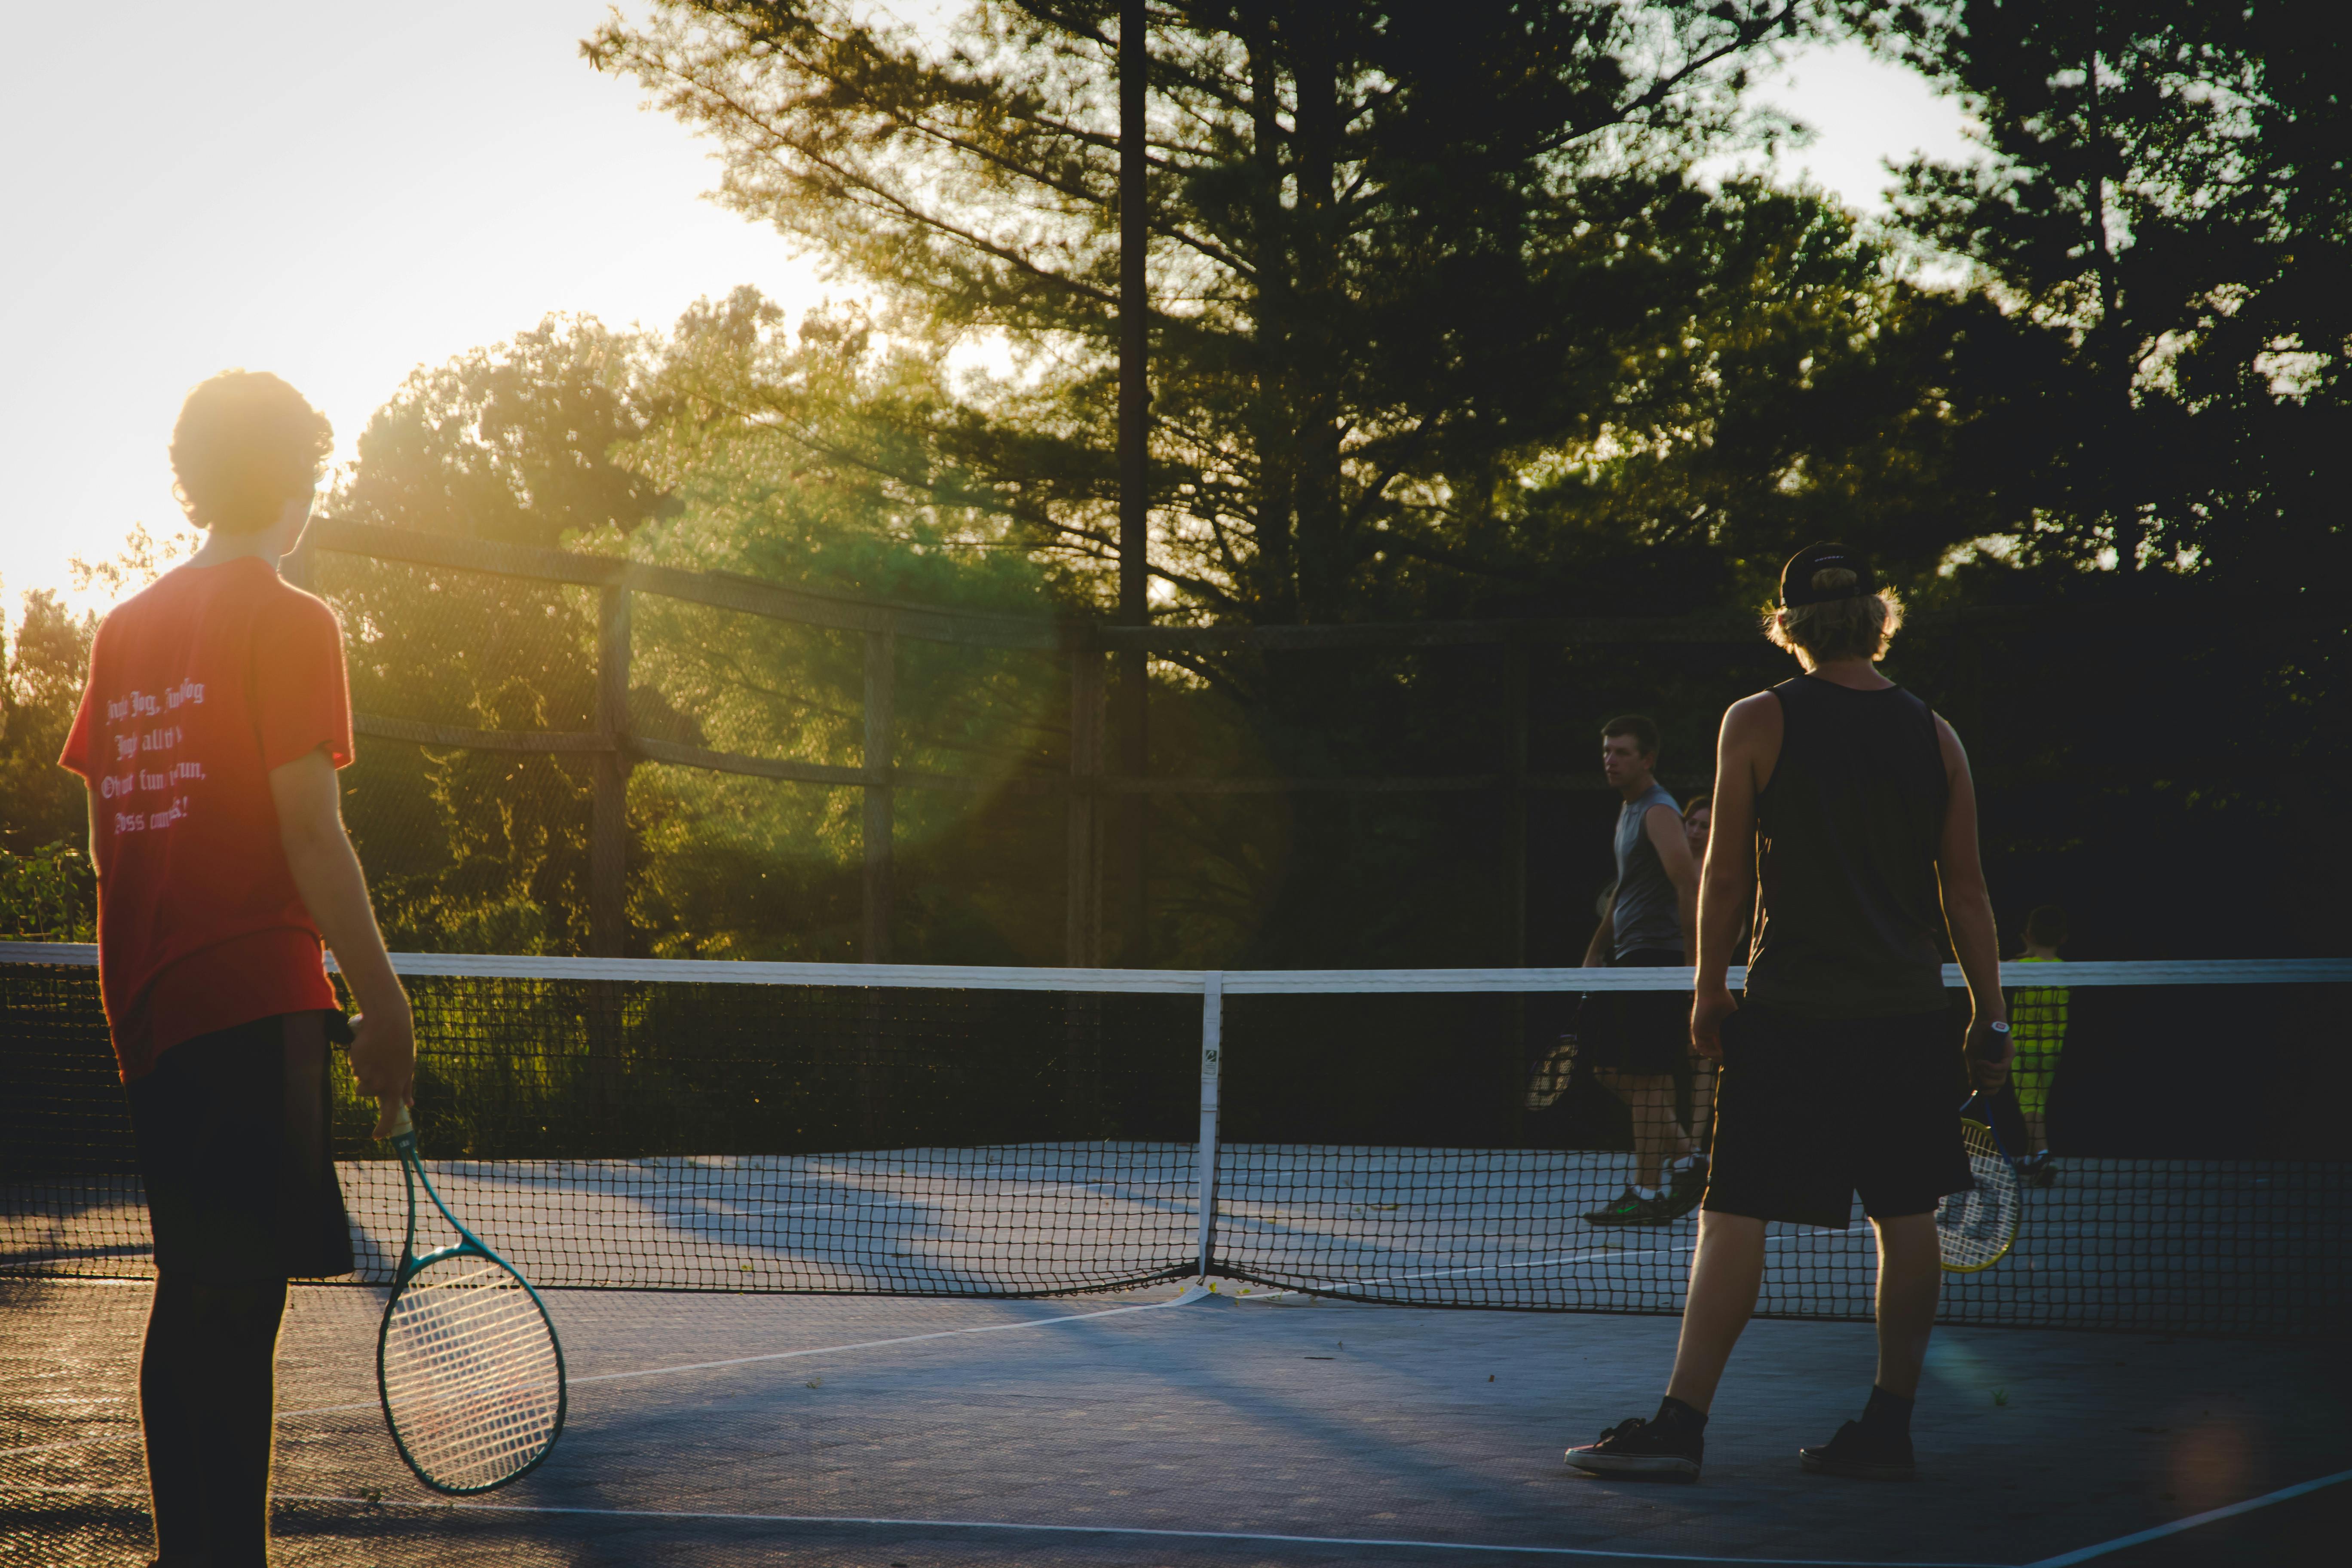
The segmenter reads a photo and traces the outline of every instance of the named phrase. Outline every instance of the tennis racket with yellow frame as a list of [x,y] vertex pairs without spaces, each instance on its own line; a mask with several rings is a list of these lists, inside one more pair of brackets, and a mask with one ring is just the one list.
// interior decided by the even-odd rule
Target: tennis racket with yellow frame
[[1954,1273],[1977,1273],[1990,1268],[2005,1258],[2013,1247],[2021,1224],[2024,1198],[2019,1173],[1992,1127],[1989,1103],[1978,1116],[1982,1091],[1971,1095],[1960,1109],[1960,1131],[1975,1185],[1969,1190],[1948,1194],[1938,1202],[1936,1217],[1943,1268]]

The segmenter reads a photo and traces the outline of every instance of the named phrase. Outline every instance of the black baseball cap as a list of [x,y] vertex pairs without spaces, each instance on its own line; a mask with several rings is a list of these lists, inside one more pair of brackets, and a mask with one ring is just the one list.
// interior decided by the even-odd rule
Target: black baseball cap
[[[1827,542],[1810,545],[1790,557],[1781,574],[1780,598],[1784,609],[1864,595],[1875,591],[1874,574],[1866,560],[1858,552],[1840,543]],[[1851,585],[1821,590],[1812,586],[1815,573],[1834,567],[1853,573],[1855,580]]]

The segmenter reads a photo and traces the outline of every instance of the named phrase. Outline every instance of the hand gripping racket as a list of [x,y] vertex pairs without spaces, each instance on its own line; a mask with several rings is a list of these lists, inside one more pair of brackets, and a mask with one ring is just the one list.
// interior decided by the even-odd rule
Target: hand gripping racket
[[1991,1126],[1989,1105],[1981,1118],[1974,1114],[1982,1092],[1972,1094],[1960,1109],[1961,1132],[1975,1184],[1972,1190],[1948,1194],[1940,1200],[1936,1214],[1942,1266],[1948,1272],[1970,1273],[1987,1270],[2009,1253],[2020,1228],[2023,1202],[2019,1174]]
[[[562,1349],[543,1305],[528,1282],[461,1225],[432,1186],[419,1163],[415,1133],[405,1106],[396,1110],[391,1142],[403,1160],[408,1195],[407,1232],[393,1292],[381,1323],[377,1377],[387,1424],[401,1456],[426,1488],[453,1496],[489,1491],[528,1473],[545,1458],[561,1433],[567,1407]],[[459,1237],[456,1243],[418,1256],[416,1246],[419,1188]]]

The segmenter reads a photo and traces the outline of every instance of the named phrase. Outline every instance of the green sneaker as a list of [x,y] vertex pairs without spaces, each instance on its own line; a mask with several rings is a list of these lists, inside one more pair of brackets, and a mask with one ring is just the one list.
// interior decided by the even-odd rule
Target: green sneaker
[[1643,1198],[1630,1185],[1619,1197],[1604,1206],[1583,1215],[1585,1222],[1594,1226],[1647,1226],[1671,1223],[1672,1216],[1664,1211],[1672,1199],[1671,1193],[1652,1198]]
[[1672,1171],[1669,1189],[1658,1202],[1660,1212],[1666,1220],[1680,1219],[1697,1206],[1704,1195],[1708,1179],[1709,1162],[1701,1156],[1686,1166]]

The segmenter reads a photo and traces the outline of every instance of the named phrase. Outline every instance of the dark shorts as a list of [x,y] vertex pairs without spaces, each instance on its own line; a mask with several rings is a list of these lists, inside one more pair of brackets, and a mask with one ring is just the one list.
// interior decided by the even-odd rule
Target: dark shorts
[[154,1070],[127,1086],[160,1275],[207,1283],[236,1284],[339,1275],[354,1268],[348,1222],[331,1160],[328,1045],[320,1012],[271,1016],[175,1044],[161,1053]]
[[[1576,1027],[1579,1058],[1595,1069],[1643,1075],[1667,1075],[1689,1071],[1689,1018],[1693,994],[1686,985],[1666,990],[1590,993],[1580,1009]],[[1679,950],[1642,949],[1613,959],[1612,968],[1688,967]]]
[[1855,1192],[1873,1219],[1931,1213],[1941,1196],[1972,1187],[1957,1112],[1968,1095],[1963,1026],[1948,1011],[1875,1019],[1821,1020],[1748,1005],[1724,1024],[1722,1064],[1716,1089],[1712,1168],[1703,1206],[1707,1211],[1841,1229],[1848,1227]]

